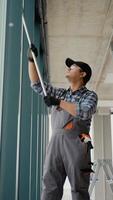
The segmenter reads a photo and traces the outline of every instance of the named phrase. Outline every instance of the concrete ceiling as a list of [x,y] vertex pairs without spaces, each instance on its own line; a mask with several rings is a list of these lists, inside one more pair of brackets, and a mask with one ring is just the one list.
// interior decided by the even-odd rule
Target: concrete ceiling
[[67,81],[64,75],[65,68],[65,64],[64,62],[67,57],[70,57],[76,60],[80,60],[88,63],[92,67],[93,73],[92,78],[87,87],[96,91],[98,95],[100,100],[105,100],[109,101],[113,100],[113,44],[111,45],[113,34],[113,0],[94,0],[96,1],[88,0],[47,0],[47,9],[48,31],[48,38],[49,60],[50,80],[52,84],[56,86],[67,87],[68,85]]

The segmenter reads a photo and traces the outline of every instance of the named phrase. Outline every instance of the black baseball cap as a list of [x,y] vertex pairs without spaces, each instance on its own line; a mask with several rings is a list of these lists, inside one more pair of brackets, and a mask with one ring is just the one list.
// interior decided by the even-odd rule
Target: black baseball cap
[[81,68],[85,73],[86,71],[86,75],[85,78],[87,83],[90,79],[92,74],[92,70],[90,66],[86,63],[81,61],[75,61],[70,58],[68,58],[65,60],[65,65],[66,63],[67,67],[73,66],[71,65],[75,64]]

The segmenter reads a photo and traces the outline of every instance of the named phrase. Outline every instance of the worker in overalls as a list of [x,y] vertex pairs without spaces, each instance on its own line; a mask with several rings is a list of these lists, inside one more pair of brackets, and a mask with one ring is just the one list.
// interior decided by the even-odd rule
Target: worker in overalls
[[[69,58],[67,58],[65,62],[66,66],[66,77],[69,81],[70,85],[68,89],[52,87],[49,83],[45,83],[45,87],[47,92],[47,96],[43,98],[47,106],[51,107],[52,111],[51,115],[52,123],[52,137],[48,146],[45,160],[43,176],[43,186],[42,191],[41,200],[61,200],[63,195],[63,186],[67,175],[71,186],[72,200],[88,200],[90,199],[88,191],[90,180],[90,173],[92,172],[91,165],[90,151],[92,147],[91,140],[89,133],[90,129],[92,115],[96,112],[97,102],[98,98],[96,93],[87,89],[86,86],[87,82],[90,80],[92,73],[90,66],[86,63],[79,61],[75,61]],[[43,92],[36,69],[31,55],[29,52],[29,75],[32,89],[37,93],[44,96]],[[31,48],[35,55],[37,55],[37,51],[36,47],[32,44]]]

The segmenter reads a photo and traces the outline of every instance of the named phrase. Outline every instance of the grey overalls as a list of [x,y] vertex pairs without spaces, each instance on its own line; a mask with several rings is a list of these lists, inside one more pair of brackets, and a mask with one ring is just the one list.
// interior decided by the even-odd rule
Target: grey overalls
[[[89,200],[88,188],[89,186],[91,166],[90,155],[90,151],[87,152],[87,144],[81,141],[79,135],[82,133],[89,133],[83,121],[75,118],[67,112],[63,110],[58,110],[55,106],[54,109],[52,113],[52,130],[53,132],[51,140],[47,149],[47,151],[44,168],[43,179],[43,186],[41,200],[60,200],[62,199],[63,191],[63,187],[66,177],[67,176],[68,176],[70,184],[71,184],[72,200]],[[73,122],[73,128],[69,130],[65,130],[64,128],[66,124],[71,121]]]

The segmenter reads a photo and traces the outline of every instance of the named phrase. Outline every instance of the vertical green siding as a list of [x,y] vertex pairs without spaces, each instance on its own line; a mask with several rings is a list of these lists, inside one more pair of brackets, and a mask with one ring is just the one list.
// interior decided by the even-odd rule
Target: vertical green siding
[[[28,44],[27,40],[22,24],[21,15],[22,17],[22,9],[24,10],[24,14],[30,35],[33,42],[40,48],[41,44],[41,23],[34,23],[35,0],[32,1],[28,0],[23,1],[21,0],[11,0],[7,2],[7,17],[6,30],[4,70],[3,95],[2,115],[1,124],[0,164],[0,199],[5,200],[40,200],[41,184],[41,180],[43,168],[43,163],[47,141],[48,141],[48,112],[46,106],[43,104],[42,97],[40,97],[32,91],[30,87],[30,83],[28,75],[28,70],[26,53],[28,48]],[[39,52],[38,61],[40,65],[40,69],[43,74],[45,74],[45,62],[44,58],[45,56],[43,51]]]
[[3,85],[4,69],[4,57],[5,43],[5,39],[6,23],[6,12],[7,4],[7,0],[1,1],[3,0],[0,0],[0,10],[1,8],[0,17],[0,145],[1,143],[1,125],[2,119],[1,121],[2,117],[2,107],[3,91]]

